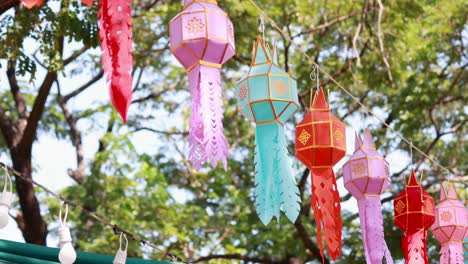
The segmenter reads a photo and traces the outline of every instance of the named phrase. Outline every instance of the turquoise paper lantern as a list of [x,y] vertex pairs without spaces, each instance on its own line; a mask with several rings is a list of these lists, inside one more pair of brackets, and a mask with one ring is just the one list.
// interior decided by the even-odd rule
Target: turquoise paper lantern
[[251,120],[258,124],[264,124],[279,121],[282,125],[296,111],[299,106],[296,81],[278,65],[276,46],[271,50],[268,44],[265,45],[259,36],[254,44],[253,58],[250,70],[245,78],[237,84],[236,89],[239,101],[238,105],[241,109],[241,113]]
[[259,36],[254,44],[251,67],[247,76],[238,83],[236,88],[239,108],[242,114],[256,123],[255,141],[256,145],[254,158],[255,166],[255,200],[257,215],[266,226],[274,216],[279,221],[281,210],[291,222],[295,222],[299,214],[300,208],[300,200],[299,191],[294,178],[287,149],[284,127],[284,122],[298,109],[298,99],[296,81],[287,73],[278,66],[276,48],[272,49],[264,43]]

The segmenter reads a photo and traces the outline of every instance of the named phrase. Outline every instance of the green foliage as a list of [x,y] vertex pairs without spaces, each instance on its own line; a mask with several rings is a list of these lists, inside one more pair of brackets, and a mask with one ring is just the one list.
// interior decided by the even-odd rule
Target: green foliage
[[[189,108],[189,98],[185,73],[174,61],[168,49],[168,21],[181,10],[180,1],[160,1],[155,6],[146,1],[134,1],[133,25],[135,69],[135,80],[140,79],[134,91],[134,99],[151,97],[133,106],[127,127],[121,124],[107,103],[93,103],[71,111],[74,117],[87,124],[83,136],[102,135],[97,152],[88,160],[84,183],[71,186],[61,191],[64,196],[101,215],[105,215],[123,228],[134,231],[162,248],[192,261],[210,254],[238,254],[273,261],[284,261],[296,256],[305,261],[318,260],[304,244],[297,228],[282,217],[279,224],[274,221],[263,227],[255,212],[253,190],[254,186],[253,175],[254,127],[237,112],[233,85],[243,75],[250,60],[252,44],[257,34],[259,12],[246,0],[226,0],[219,3],[229,14],[235,25],[237,56],[226,65],[224,74],[225,108],[225,130],[232,152],[227,171],[207,168],[198,173],[189,165],[186,157]],[[326,1],[264,0],[256,1],[298,45],[336,79],[374,111],[433,158],[459,175],[467,175],[468,146],[466,139],[467,62],[466,43],[467,30],[466,4],[462,1],[384,1],[385,9],[382,25],[385,56],[381,51],[377,34],[378,4],[374,1]],[[49,70],[62,72],[66,77],[79,76],[86,80],[100,68],[98,45],[97,8],[80,7],[76,2],[50,0],[48,5],[30,10],[22,8],[2,15],[0,25],[0,59],[16,61],[16,75],[27,81],[35,79],[41,63]],[[380,152],[387,154],[400,150],[405,154],[410,149],[398,137],[372,118],[357,110],[356,103],[323,75],[321,80],[331,92],[333,112],[346,117],[345,122],[356,129],[363,127],[355,122],[361,120],[375,131]],[[316,84],[309,79],[312,64],[271,26],[267,23],[266,40],[277,39],[281,62],[298,80],[302,109],[296,114],[291,123],[297,123],[308,109],[309,89]],[[70,215],[78,249],[113,254],[119,237],[92,219],[74,210]],[[338,263],[364,263],[358,218],[355,213],[344,209],[343,257]],[[41,126],[41,132],[54,134],[61,139],[71,139],[69,127],[55,98],[58,94],[53,90]],[[386,238],[395,260],[403,258],[400,246],[402,233],[393,224],[391,207],[387,204],[384,211]],[[424,184],[433,183],[428,190],[437,197],[438,183],[447,174],[414,151],[414,162],[421,161],[426,173]],[[310,184],[305,184],[300,220],[312,242],[316,243],[313,215],[309,208]],[[81,45],[90,49],[66,68],[60,51],[62,37],[65,45]],[[134,144],[136,136],[143,131],[156,140],[153,153],[140,152]],[[18,118],[12,96],[5,88],[0,88],[0,105],[9,117]],[[135,243],[130,243],[129,255],[159,259],[163,256]],[[24,82],[20,85],[30,109],[37,91]],[[363,27],[357,39],[357,49],[361,54],[359,67],[352,52],[352,40],[360,23]],[[391,193],[398,193],[402,188],[401,175],[395,173]],[[58,202],[44,198],[51,215],[58,215]],[[428,242],[432,259],[437,259],[438,243],[432,237]],[[31,40],[38,44],[38,61],[33,57],[37,53],[24,43]],[[305,167],[296,163],[296,176],[298,183]],[[231,263],[232,260],[213,260],[213,263]],[[0,136],[0,150],[5,150],[6,146]],[[383,55],[389,60],[390,69],[384,64]],[[459,193],[466,198],[466,190]],[[403,169],[404,164],[394,164]],[[292,131],[290,123],[286,130]],[[389,79],[389,70],[394,80]]]

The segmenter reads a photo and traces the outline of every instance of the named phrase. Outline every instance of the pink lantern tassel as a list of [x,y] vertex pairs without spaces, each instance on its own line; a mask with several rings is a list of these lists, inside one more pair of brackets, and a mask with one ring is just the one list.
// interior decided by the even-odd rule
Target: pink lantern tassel
[[405,259],[406,264],[429,264],[427,253],[426,244],[427,230],[420,230],[420,231],[402,238],[402,246],[405,253],[406,254]]
[[188,73],[192,105],[192,112],[190,118],[189,141],[189,159],[196,169],[199,170],[203,165],[206,161],[206,157],[204,145],[203,122],[200,110],[200,69],[199,71],[200,66],[196,66],[195,68]]
[[106,80],[110,81],[109,90],[110,98],[112,103],[126,124],[127,120],[127,115],[132,99],[132,71],[133,67],[132,44],[132,33],[131,0],[102,0],[98,3],[100,8],[98,14],[100,22],[100,27],[99,36],[101,43],[103,69],[106,75]]
[[365,196],[358,200],[359,213],[361,228],[361,232],[367,264],[381,264],[384,256],[387,264],[393,264],[393,260],[384,238],[383,217],[382,217],[380,196]]
[[463,244],[459,242],[451,241],[448,242],[442,245],[442,247],[440,251],[441,256],[440,257],[440,264],[463,264],[464,262],[464,257]]
[[214,168],[217,164],[221,160],[226,171],[227,167],[227,158],[229,154],[227,141],[224,135],[223,121],[222,95],[221,82],[221,69],[203,65],[197,65],[189,74],[190,89],[192,94],[192,103],[193,103],[189,137],[190,147],[190,152],[189,156],[190,160],[197,170],[206,162],[210,162]]

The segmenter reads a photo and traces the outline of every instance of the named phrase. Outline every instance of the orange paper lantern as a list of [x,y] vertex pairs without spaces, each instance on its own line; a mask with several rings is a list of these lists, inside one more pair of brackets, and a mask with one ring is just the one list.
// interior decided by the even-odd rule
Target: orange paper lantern
[[428,263],[426,244],[427,231],[435,221],[435,206],[434,199],[426,192],[422,188],[418,183],[416,179],[414,170],[412,170],[409,181],[405,188],[394,200],[394,223],[406,234],[402,239],[402,247],[404,251],[406,263],[416,264],[417,263]]
[[312,180],[312,195],[311,202],[314,212],[317,231],[317,241],[323,259],[322,227],[324,231],[326,246],[330,256],[334,260],[341,255],[341,243],[342,221],[341,214],[340,199],[333,170],[333,166],[345,156],[346,150],[345,125],[331,113],[329,105],[325,99],[322,87],[317,93],[311,105],[310,111],[300,123],[296,126],[296,157],[311,170]]

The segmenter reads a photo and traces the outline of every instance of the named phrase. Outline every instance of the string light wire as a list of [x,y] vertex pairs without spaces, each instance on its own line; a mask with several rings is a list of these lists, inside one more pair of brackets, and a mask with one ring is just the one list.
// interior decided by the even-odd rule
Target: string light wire
[[57,199],[62,201],[61,208],[64,204],[68,209],[68,206],[75,208],[81,211],[86,215],[92,218],[106,226],[112,228],[113,232],[118,235],[125,235],[126,237],[138,242],[143,245],[147,246],[155,250],[169,259],[175,262],[189,263],[178,256],[167,251],[162,250],[150,242],[133,233],[122,228],[117,225],[112,223],[112,221],[104,217],[90,211],[86,209],[80,205],[73,202],[69,200],[54,192],[48,188],[32,179],[23,175],[19,172],[10,167],[4,163],[0,161],[0,166],[4,167],[14,175],[42,189],[49,194]]
[[460,177],[453,173],[447,168],[432,158],[418,147],[412,144],[412,141],[403,136],[402,134],[393,128],[381,118],[378,116],[362,103],[360,102],[359,98],[355,97],[352,93],[337,81],[326,71],[315,62],[313,58],[306,53],[303,49],[292,40],[290,36],[283,31],[276,23],[273,19],[268,16],[257,4],[254,0],[248,0],[252,5],[256,9],[260,12],[260,14],[264,19],[268,20],[272,27],[273,27],[301,53],[319,70],[334,83],[345,93],[350,97],[365,111],[371,115],[386,127],[394,133],[401,139],[410,146],[410,148],[415,150],[427,159],[446,172],[453,175],[457,178],[463,183],[465,181]]

